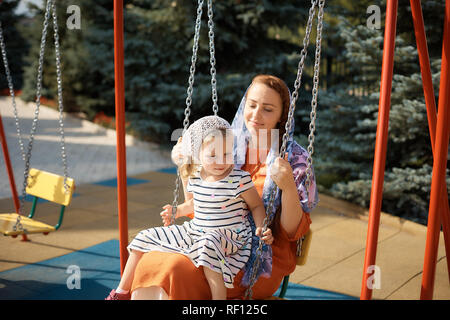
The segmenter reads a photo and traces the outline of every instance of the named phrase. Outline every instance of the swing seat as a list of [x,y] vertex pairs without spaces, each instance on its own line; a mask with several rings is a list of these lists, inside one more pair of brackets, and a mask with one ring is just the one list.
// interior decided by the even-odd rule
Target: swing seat
[[[307,233],[304,236],[301,245],[300,254],[297,258],[296,263],[297,266],[301,266],[306,264],[307,259],[309,252],[312,236],[312,232],[310,228]],[[289,275],[286,275],[283,280],[282,285],[279,296],[278,297],[274,296],[268,299],[270,300],[283,300],[286,293],[289,280]]]
[[[17,235],[39,233],[47,234],[56,230],[61,226],[63,218],[65,207],[70,204],[75,185],[73,178],[67,178],[66,183],[68,187],[67,193],[64,186],[64,177],[44,171],[31,168],[29,174],[26,190],[27,194],[34,196],[32,207],[28,217],[22,216],[20,222],[22,226],[22,230],[13,230],[19,215],[16,213],[8,213],[0,214],[0,231],[3,235],[16,237]],[[59,220],[55,227],[32,219],[35,212],[38,199],[44,199],[61,205]]]
[[[16,213],[8,213],[6,214],[0,214],[0,229],[2,233],[6,236],[12,236],[14,237],[25,233],[24,231],[18,230],[14,231],[13,228],[17,220],[18,214]],[[48,234],[48,233],[56,230],[54,226],[51,226],[47,224],[22,216],[21,219],[21,223],[27,234],[40,233]]]

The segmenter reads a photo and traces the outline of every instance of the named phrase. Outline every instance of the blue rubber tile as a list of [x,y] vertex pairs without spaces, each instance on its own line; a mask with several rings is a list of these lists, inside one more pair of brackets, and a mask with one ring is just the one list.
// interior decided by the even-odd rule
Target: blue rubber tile
[[[5,271],[0,273],[0,300],[14,299],[35,300],[101,300],[105,298],[111,289],[117,287],[120,280],[120,265],[119,240],[111,240],[69,254],[32,264]],[[289,283],[285,299],[294,300],[357,300],[357,298],[343,294],[292,283]],[[274,295],[278,296],[280,289]],[[79,284],[79,289],[75,286]]]
[[[113,187],[116,188],[117,186],[117,178],[112,178],[114,179],[105,180],[93,183],[93,184],[98,185],[109,187]],[[146,183],[152,182],[150,181],[152,180],[140,179],[130,177],[128,177],[127,180],[127,186],[129,186]]]
[[0,273],[0,299],[28,299],[37,300],[41,299],[60,300],[95,299],[104,299],[112,288],[120,282],[120,267],[119,240],[110,240],[88,248],[58,257],[6,271]]
[[178,173],[177,172],[177,168],[175,167],[171,167],[169,168],[165,168],[157,170],[155,171],[160,172],[174,174]]

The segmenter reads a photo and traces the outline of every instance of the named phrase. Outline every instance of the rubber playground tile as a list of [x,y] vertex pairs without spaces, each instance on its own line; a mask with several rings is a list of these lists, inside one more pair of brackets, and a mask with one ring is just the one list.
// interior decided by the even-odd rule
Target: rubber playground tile
[[[291,300],[358,300],[358,298],[351,296],[335,292],[320,289],[316,288],[293,283],[289,282],[288,284],[288,288],[285,295],[284,299]],[[279,288],[273,296],[278,296],[281,288]]]
[[[5,271],[0,273],[0,299],[26,299],[37,300],[42,299],[57,300],[104,299],[112,288],[115,288],[120,280],[119,240],[110,240],[99,244],[74,252],[54,258]],[[316,300],[331,300],[354,299],[356,298],[338,293],[295,284],[289,283],[285,298],[295,300],[299,299]]]
[[157,170],[155,171],[166,173],[172,174],[176,174],[177,172],[177,168],[175,167],[171,167],[169,168],[165,168]]
[[[104,186],[117,188],[117,178],[112,178],[114,179],[110,179],[97,182],[93,183],[94,184]],[[151,182],[150,180],[133,178],[134,177],[127,177],[127,186],[131,186],[133,185],[147,183]]]
[[116,285],[120,279],[119,241],[111,240],[81,250],[58,257],[9,270],[0,273],[0,299],[30,299],[34,300],[45,299],[65,300],[80,299],[104,299],[110,291],[112,286]]

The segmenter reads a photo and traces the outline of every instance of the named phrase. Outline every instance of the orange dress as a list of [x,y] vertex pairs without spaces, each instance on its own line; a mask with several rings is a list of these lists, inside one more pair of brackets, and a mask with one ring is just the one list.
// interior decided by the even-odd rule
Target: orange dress
[[[185,256],[181,254],[153,251],[144,254],[137,265],[131,290],[144,287],[159,286],[167,292],[169,299],[178,300],[194,300],[211,299],[210,288],[204,274],[202,267],[198,268]],[[260,277],[252,288],[253,299],[263,299],[272,296],[279,287],[284,276],[288,275],[294,271],[296,266],[296,241],[308,231],[311,223],[310,215],[304,212],[295,235],[291,238],[280,224],[275,224],[275,230],[271,230],[275,239],[272,244],[272,274],[270,278]],[[240,169],[250,172],[255,186],[261,197],[262,194],[266,173],[265,163],[258,170],[255,165],[246,164]],[[240,285],[243,274],[243,269],[234,278],[234,288],[227,288],[227,299],[233,299],[243,298],[246,288]]]

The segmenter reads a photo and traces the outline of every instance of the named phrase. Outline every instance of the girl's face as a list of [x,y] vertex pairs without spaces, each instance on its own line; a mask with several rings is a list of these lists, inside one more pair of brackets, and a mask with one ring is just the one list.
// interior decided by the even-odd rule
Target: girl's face
[[230,167],[234,165],[233,158],[233,147],[232,149],[233,138],[227,135],[227,137],[219,136],[215,137],[208,141],[203,143],[200,152],[200,161],[204,170],[208,173],[212,175],[219,176],[225,173]]
[[269,135],[270,134],[270,130],[276,128],[282,113],[282,101],[278,92],[262,83],[254,83],[249,89],[247,93],[246,103],[244,109],[244,120],[247,128],[253,136],[259,136],[261,129],[265,129]]

